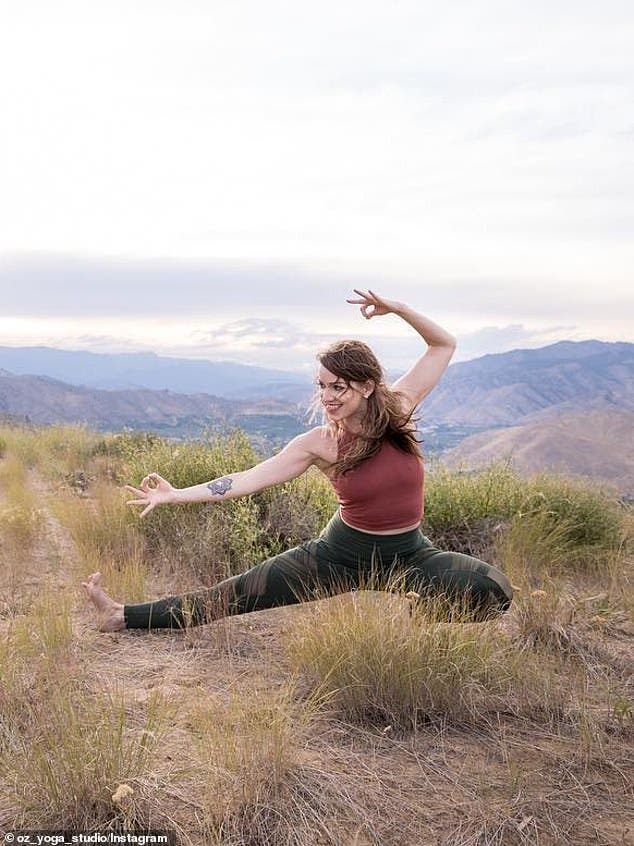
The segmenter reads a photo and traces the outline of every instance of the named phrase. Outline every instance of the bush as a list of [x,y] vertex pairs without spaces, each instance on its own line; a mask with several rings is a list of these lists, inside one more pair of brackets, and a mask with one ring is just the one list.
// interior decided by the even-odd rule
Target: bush
[[522,505],[521,513],[545,515],[552,525],[566,525],[566,540],[576,547],[593,546],[601,546],[611,548],[618,544],[622,517],[622,510],[617,501],[598,486],[571,479],[541,474],[529,480],[527,496]]
[[433,467],[428,476],[425,513],[423,527],[437,546],[486,558],[504,530],[511,526],[515,531],[520,520],[527,528],[531,520],[533,529],[539,525],[547,533],[555,532],[570,561],[579,559],[589,552],[593,554],[598,549],[611,549],[619,544],[623,511],[616,499],[598,486],[575,480],[542,474],[526,479],[518,475],[508,463],[492,465],[476,473],[464,473],[450,470],[441,466]]
[[520,479],[508,464],[495,464],[480,472],[467,474],[450,470],[440,465],[432,466],[427,475],[423,529],[438,547],[478,556],[486,552],[496,528],[520,509],[525,493],[526,481]]

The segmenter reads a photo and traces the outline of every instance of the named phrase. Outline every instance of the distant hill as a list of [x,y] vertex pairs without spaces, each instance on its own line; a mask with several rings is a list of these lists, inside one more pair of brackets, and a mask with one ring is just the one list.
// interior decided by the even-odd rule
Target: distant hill
[[266,399],[258,402],[227,399],[204,394],[179,394],[169,391],[154,391],[141,389],[105,391],[70,385],[46,377],[36,376],[18,376],[0,370],[0,414],[16,420],[41,425],[64,423],[80,423],[101,431],[116,431],[126,428],[149,430],[178,437],[199,435],[205,428],[239,427],[251,434],[271,442],[284,441],[305,429],[305,423],[296,405],[283,400]]
[[522,425],[492,430],[467,437],[460,445],[444,454],[442,460],[446,465],[471,470],[501,459],[511,458],[514,466],[521,472],[526,473],[547,470],[608,481],[622,494],[634,494],[634,412],[614,408],[591,410],[547,418]]
[[80,351],[61,350],[43,346],[33,347],[11,347],[1,346],[0,351],[0,368],[17,375],[32,375],[45,376],[73,385],[106,390],[133,389],[169,390],[184,394],[202,393],[238,399],[275,396],[296,401],[310,392],[310,378],[286,371],[269,369],[229,362],[174,358],[148,353],[103,354]]
[[[584,341],[556,343],[540,349],[520,350],[493,355],[451,365],[440,383],[424,402],[422,412],[427,423],[479,429],[527,422],[532,415],[565,413],[587,408],[612,407],[634,410],[634,344]],[[292,403],[306,402],[312,390],[311,376],[232,363],[162,357],[152,353],[108,354],[58,350],[46,347],[6,347],[0,347],[0,367],[14,374],[46,376],[69,384],[108,390],[138,389],[167,390],[182,394],[205,394],[232,399],[260,400],[268,397]]]
[[562,342],[534,350],[520,350],[483,357],[451,366],[438,386],[425,401],[423,411],[425,419],[431,422],[479,427],[507,426],[529,421],[534,415],[553,415],[585,409],[613,407],[634,411],[634,344],[586,341],[582,342]]
[[[54,350],[45,347],[0,349],[0,412],[37,423],[82,422],[100,430],[147,429],[180,437],[198,435],[205,427],[240,426],[256,439],[261,438],[269,446],[283,443],[308,427],[305,410],[312,388],[310,377],[230,363],[172,359],[149,354],[111,355]],[[538,465],[559,460],[565,466],[566,458],[556,453],[556,439],[569,440],[570,432],[547,423],[553,417],[582,415],[583,420],[596,411],[634,412],[634,343],[563,342],[535,350],[519,350],[452,365],[419,409],[427,455],[451,449],[462,443],[475,455],[485,454],[492,443],[495,457],[511,449]],[[584,446],[588,454],[596,452],[599,465],[608,469],[614,456],[620,454],[625,435],[608,424],[604,438]],[[513,441],[515,426],[535,425],[517,435]],[[533,451],[520,449],[520,443],[528,438]],[[609,478],[618,478],[617,469],[609,471]],[[28,369],[41,370],[37,375],[26,375]],[[52,374],[67,373],[63,381]]]

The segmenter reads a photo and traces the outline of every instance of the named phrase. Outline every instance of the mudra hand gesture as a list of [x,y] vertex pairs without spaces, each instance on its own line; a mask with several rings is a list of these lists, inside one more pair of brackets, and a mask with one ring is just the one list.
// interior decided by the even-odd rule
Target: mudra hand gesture
[[347,302],[353,304],[360,304],[360,311],[366,319],[371,319],[372,317],[385,315],[391,313],[398,313],[399,309],[402,308],[402,303],[388,300],[382,298],[370,290],[366,293],[357,289],[353,289],[360,299],[346,299]]
[[174,501],[175,488],[165,479],[156,473],[150,473],[143,479],[138,488],[130,485],[124,486],[126,490],[135,495],[136,499],[128,500],[126,504],[133,505],[145,506],[139,517],[143,517],[156,507],[157,505],[166,504]]

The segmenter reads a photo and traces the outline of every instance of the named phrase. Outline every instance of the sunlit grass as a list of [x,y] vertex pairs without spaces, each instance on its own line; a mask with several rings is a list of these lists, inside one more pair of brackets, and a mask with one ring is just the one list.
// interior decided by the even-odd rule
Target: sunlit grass
[[85,476],[99,439],[97,434],[82,426],[59,425],[39,428],[23,427],[5,427],[0,430],[0,437],[5,441],[7,451],[14,455],[28,468],[36,467],[48,477],[59,481],[64,480],[71,483],[78,474]]
[[533,527],[541,526],[547,533],[555,531],[566,546],[569,561],[579,563],[591,561],[595,550],[601,548],[612,548],[618,544],[623,511],[613,496],[599,486],[572,479],[541,474],[528,479],[522,477],[507,463],[492,465],[476,473],[466,473],[450,470],[440,465],[433,467],[427,478],[424,529],[439,547],[468,552],[479,552],[490,547],[498,532],[509,522],[520,520],[533,521]]

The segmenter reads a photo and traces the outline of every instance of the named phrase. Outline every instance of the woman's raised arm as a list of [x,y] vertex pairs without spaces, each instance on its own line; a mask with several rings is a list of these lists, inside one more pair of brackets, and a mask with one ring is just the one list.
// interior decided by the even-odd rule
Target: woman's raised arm
[[405,374],[395,381],[391,387],[406,395],[414,407],[434,388],[447,368],[456,348],[456,338],[434,322],[403,303],[384,299],[371,291],[365,292],[354,289],[360,299],[348,299],[347,302],[361,305],[361,312],[366,319],[391,313],[396,314],[416,330],[428,346],[426,350]]
[[137,487],[126,485],[125,489],[136,497],[127,501],[129,505],[144,506],[140,516],[144,517],[158,505],[203,502],[214,502],[246,496],[260,490],[295,478],[307,470],[314,462],[317,456],[313,448],[319,429],[313,429],[294,438],[279,453],[247,470],[229,474],[206,483],[179,489],[174,487],[157,473],[149,473]]

